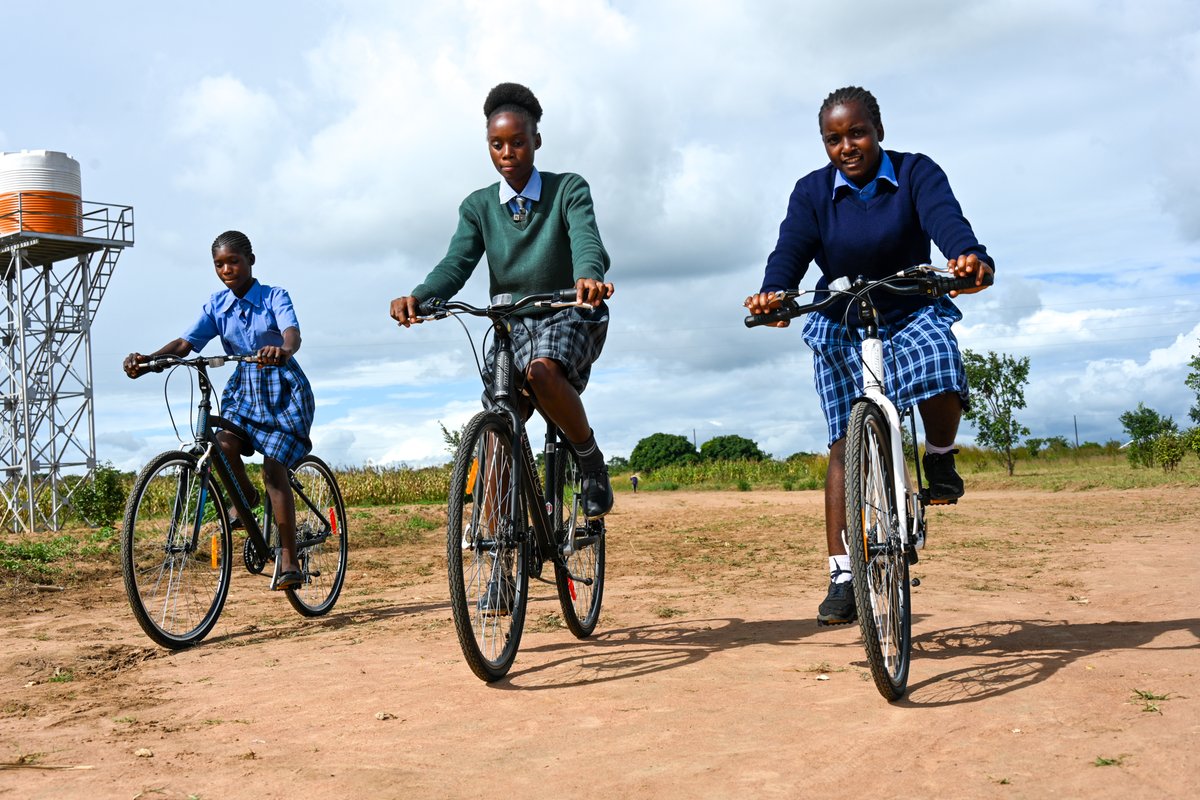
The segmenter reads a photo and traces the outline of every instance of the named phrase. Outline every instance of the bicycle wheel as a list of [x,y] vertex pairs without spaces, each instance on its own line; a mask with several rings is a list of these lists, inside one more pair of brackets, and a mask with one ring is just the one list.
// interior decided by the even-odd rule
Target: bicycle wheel
[[563,542],[571,543],[572,551],[564,558],[559,553],[554,561],[556,583],[564,620],[569,630],[578,638],[586,638],[592,634],[599,618],[602,600],[605,569],[605,527],[603,518],[590,521],[586,520],[582,506],[581,486],[582,474],[575,455],[567,446],[560,448],[559,466],[561,497],[557,502],[559,512],[557,516],[563,535]]
[[855,599],[870,670],[880,693],[889,700],[899,699],[906,690],[910,660],[911,634],[911,613],[908,563],[898,528],[899,519],[894,488],[888,425],[880,409],[870,402],[858,402],[851,411],[846,449],[846,506],[848,547],[851,558]]
[[325,614],[335,605],[343,585],[346,572],[348,545],[344,503],[333,472],[321,459],[309,454],[303,458],[291,472],[296,510],[296,545],[297,559],[305,581],[295,588],[285,590],[288,600],[296,611],[305,616],[313,617]]
[[124,584],[135,618],[145,633],[159,645],[172,649],[184,648],[200,642],[216,624],[227,595],[231,575],[232,549],[228,517],[224,499],[208,471],[198,471],[197,456],[177,451],[163,453],[151,460],[138,475],[126,505],[121,543],[121,556]]
[[[513,664],[522,633],[528,593],[527,557],[528,525],[520,490],[512,476],[512,437],[505,417],[484,411],[472,419],[463,434],[452,472],[448,512],[447,555],[451,602],[457,636],[468,665],[480,679],[490,682],[502,678]],[[518,511],[517,526],[509,514],[514,493]]]

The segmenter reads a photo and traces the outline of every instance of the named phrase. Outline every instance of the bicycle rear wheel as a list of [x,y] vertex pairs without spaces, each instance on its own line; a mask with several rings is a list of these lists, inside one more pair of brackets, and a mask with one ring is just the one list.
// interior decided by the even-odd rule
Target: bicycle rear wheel
[[159,645],[172,649],[181,649],[198,643],[209,633],[219,617],[228,592],[232,560],[232,544],[225,502],[208,470],[200,471],[196,455],[177,451],[163,453],[151,460],[138,476],[126,504],[121,543],[121,560],[125,589],[136,620],[147,635]]
[[558,520],[566,543],[570,544],[572,552],[563,559],[559,553],[554,561],[557,589],[565,623],[570,631],[578,638],[586,638],[593,633],[599,618],[602,600],[605,570],[605,526],[603,518],[589,521],[585,518],[582,506],[581,484],[582,476],[575,454],[565,445],[559,451],[560,459],[558,463],[561,479],[558,483],[562,496],[555,500],[559,506]]
[[[484,411],[471,420],[461,438],[451,478],[447,535],[447,555],[451,605],[459,642],[468,665],[480,679],[490,682],[506,676],[515,658],[522,633],[528,594],[527,556],[528,525],[520,490],[512,476],[512,435],[505,417]],[[514,492],[519,514],[515,525],[509,514]]]
[[911,651],[911,612],[908,563],[898,528],[899,516],[894,488],[888,425],[880,409],[869,401],[854,404],[850,417],[846,449],[846,509],[848,546],[852,567],[855,601],[871,674],[880,693],[890,701],[900,698],[906,691]]
[[296,511],[296,555],[305,580],[299,586],[285,590],[288,600],[297,612],[308,617],[322,616],[334,607],[343,586],[347,564],[348,544],[344,502],[332,470],[318,457],[309,454],[303,458],[291,472]]

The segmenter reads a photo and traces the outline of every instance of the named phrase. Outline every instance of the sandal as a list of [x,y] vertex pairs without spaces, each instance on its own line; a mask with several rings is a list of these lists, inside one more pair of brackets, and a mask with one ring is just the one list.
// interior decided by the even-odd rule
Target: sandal
[[300,587],[303,583],[303,574],[297,570],[291,570],[279,574],[276,578],[271,588],[273,590],[279,590],[294,589]]

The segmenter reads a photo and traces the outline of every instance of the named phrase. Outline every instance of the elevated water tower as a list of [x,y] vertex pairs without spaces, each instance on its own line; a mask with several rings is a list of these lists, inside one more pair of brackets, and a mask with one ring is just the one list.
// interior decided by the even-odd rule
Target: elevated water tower
[[66,476],[89,475],[96,467],[92,361],[90,333],[93,320],[123,248],[134,245],[133,207],[82,201],[79,163],[64,153],[43,150],[0,153],[0,272],[4,279],[4,296],[0,306],[0,524],[17,532],[60,527],[77,481]]

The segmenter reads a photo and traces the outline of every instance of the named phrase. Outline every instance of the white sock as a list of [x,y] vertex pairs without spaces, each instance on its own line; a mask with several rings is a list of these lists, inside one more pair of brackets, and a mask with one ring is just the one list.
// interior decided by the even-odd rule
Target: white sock
[[932,445],[927,439],[925,442],[925,452],[928,454],[944,454],[949,452],[955,448],[953,443],[945,447]]
[[829,556],[829,568],[831,576],[831,582],[837,584],[851,581],[851,566],[849,554],[839,555]]

